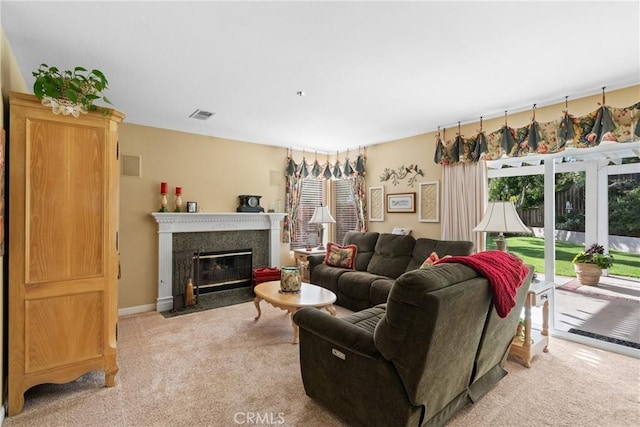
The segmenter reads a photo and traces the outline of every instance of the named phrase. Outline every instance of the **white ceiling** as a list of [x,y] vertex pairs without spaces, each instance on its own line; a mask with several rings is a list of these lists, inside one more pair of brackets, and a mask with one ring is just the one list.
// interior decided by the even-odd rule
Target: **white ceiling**
[[[34,83],[31,74],[42,62],[67,69],[78,65],[102,70],[111,83],[106,95],[131,123],[252,142],[331,153],[411,136],[462,123],[513,112],[581,96],[640,83],[640,3],[636,1],[576,2],[505,1],[499,2],[418,1],[338,2],[213,2],[121,2],[23,2],[3,0],[1,4],[2,26],[29,88]],[[197,108],[217,113],[206,122],[189,119],[189,115]]]

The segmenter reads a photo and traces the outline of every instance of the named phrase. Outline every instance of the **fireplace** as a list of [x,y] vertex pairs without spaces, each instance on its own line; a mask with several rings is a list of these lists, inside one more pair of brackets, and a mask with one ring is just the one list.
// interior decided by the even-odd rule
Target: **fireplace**
[[253,263],[253,252],[251,248],[246,249],[219,251],[209,251],[203,252],[194,250],[180,251],[173,251],[173,278],[172,297],[184,296],[186,292],[186,285],[191,279],[197,295],[210,293],[225,290],[251,286]]
[[[226,268],[220,263],[217,270],[233,268],[241,269],[248,274],[246,279],[229,279],[225,281],[240,280],[236,283],[215,282],[206,284],[200,290],[214,291],[234,286],[243,286],[241,280],[246,280],[250,285],[252,268],[280,266],[281,229],[280,222],[284,217],[284,213],[151,213],[158,224],[158,296],[156,306],[156,311],[165,311],[173,309],[173,297],[184,293],[185,286],[190,277],[196,280],[193,260],[199,254],[213,257],[204,259],[222,262],[222,255],[252,251],[247,265],[241,268],[235,262],[225,260]],[[214,277],[215,273],[209,272],[205,276]],[[240,259],[247,261],[247,256],[243,255]]]

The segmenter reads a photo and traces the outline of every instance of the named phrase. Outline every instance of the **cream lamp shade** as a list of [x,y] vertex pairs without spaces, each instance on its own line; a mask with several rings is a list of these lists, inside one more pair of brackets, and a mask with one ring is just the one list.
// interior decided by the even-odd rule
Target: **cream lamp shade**
[[503,233],[530,233],[532,232],[521,220],[512,202],[508,202],[500,201],[498,202],[490,202],[481,221],[473,230],[476,232],[498,232],[499,234],[496,244],[499,251],[506,251],[506,243]]
[[327,206],[321,206],[316,207],[313,215],[309,223],[319,224],[318,229],[319,236],[320,240],[320,246],[317,248],[320,250],[326,250],[323,244],[324,232],[324,224],[329,223],[336,223],[335,219],[331,215]]

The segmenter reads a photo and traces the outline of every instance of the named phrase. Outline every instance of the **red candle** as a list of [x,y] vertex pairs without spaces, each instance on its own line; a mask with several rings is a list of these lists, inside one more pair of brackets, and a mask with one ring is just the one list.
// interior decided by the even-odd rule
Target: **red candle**
[[166,194],[167,192],[167,183],[165,182],[161,182],[161,188],[160,193],[162,194]]
[[181,195],[182,191],[182,188],[180,187],[176,187],[175,190],[175,195]]

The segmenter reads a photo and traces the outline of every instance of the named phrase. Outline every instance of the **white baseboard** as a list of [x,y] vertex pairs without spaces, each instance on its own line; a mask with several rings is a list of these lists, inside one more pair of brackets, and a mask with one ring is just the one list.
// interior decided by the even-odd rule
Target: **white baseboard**
[[0,426],[2,426],[4,422],[6,410],[7,403],[6,402],[1,406],[0,415]]
[[145,304],[147,305],[143,305],[123,308],[118,310],[118,316],[123,316],[135,314],[143,313],[151,311],[156,311],[156,304]]

